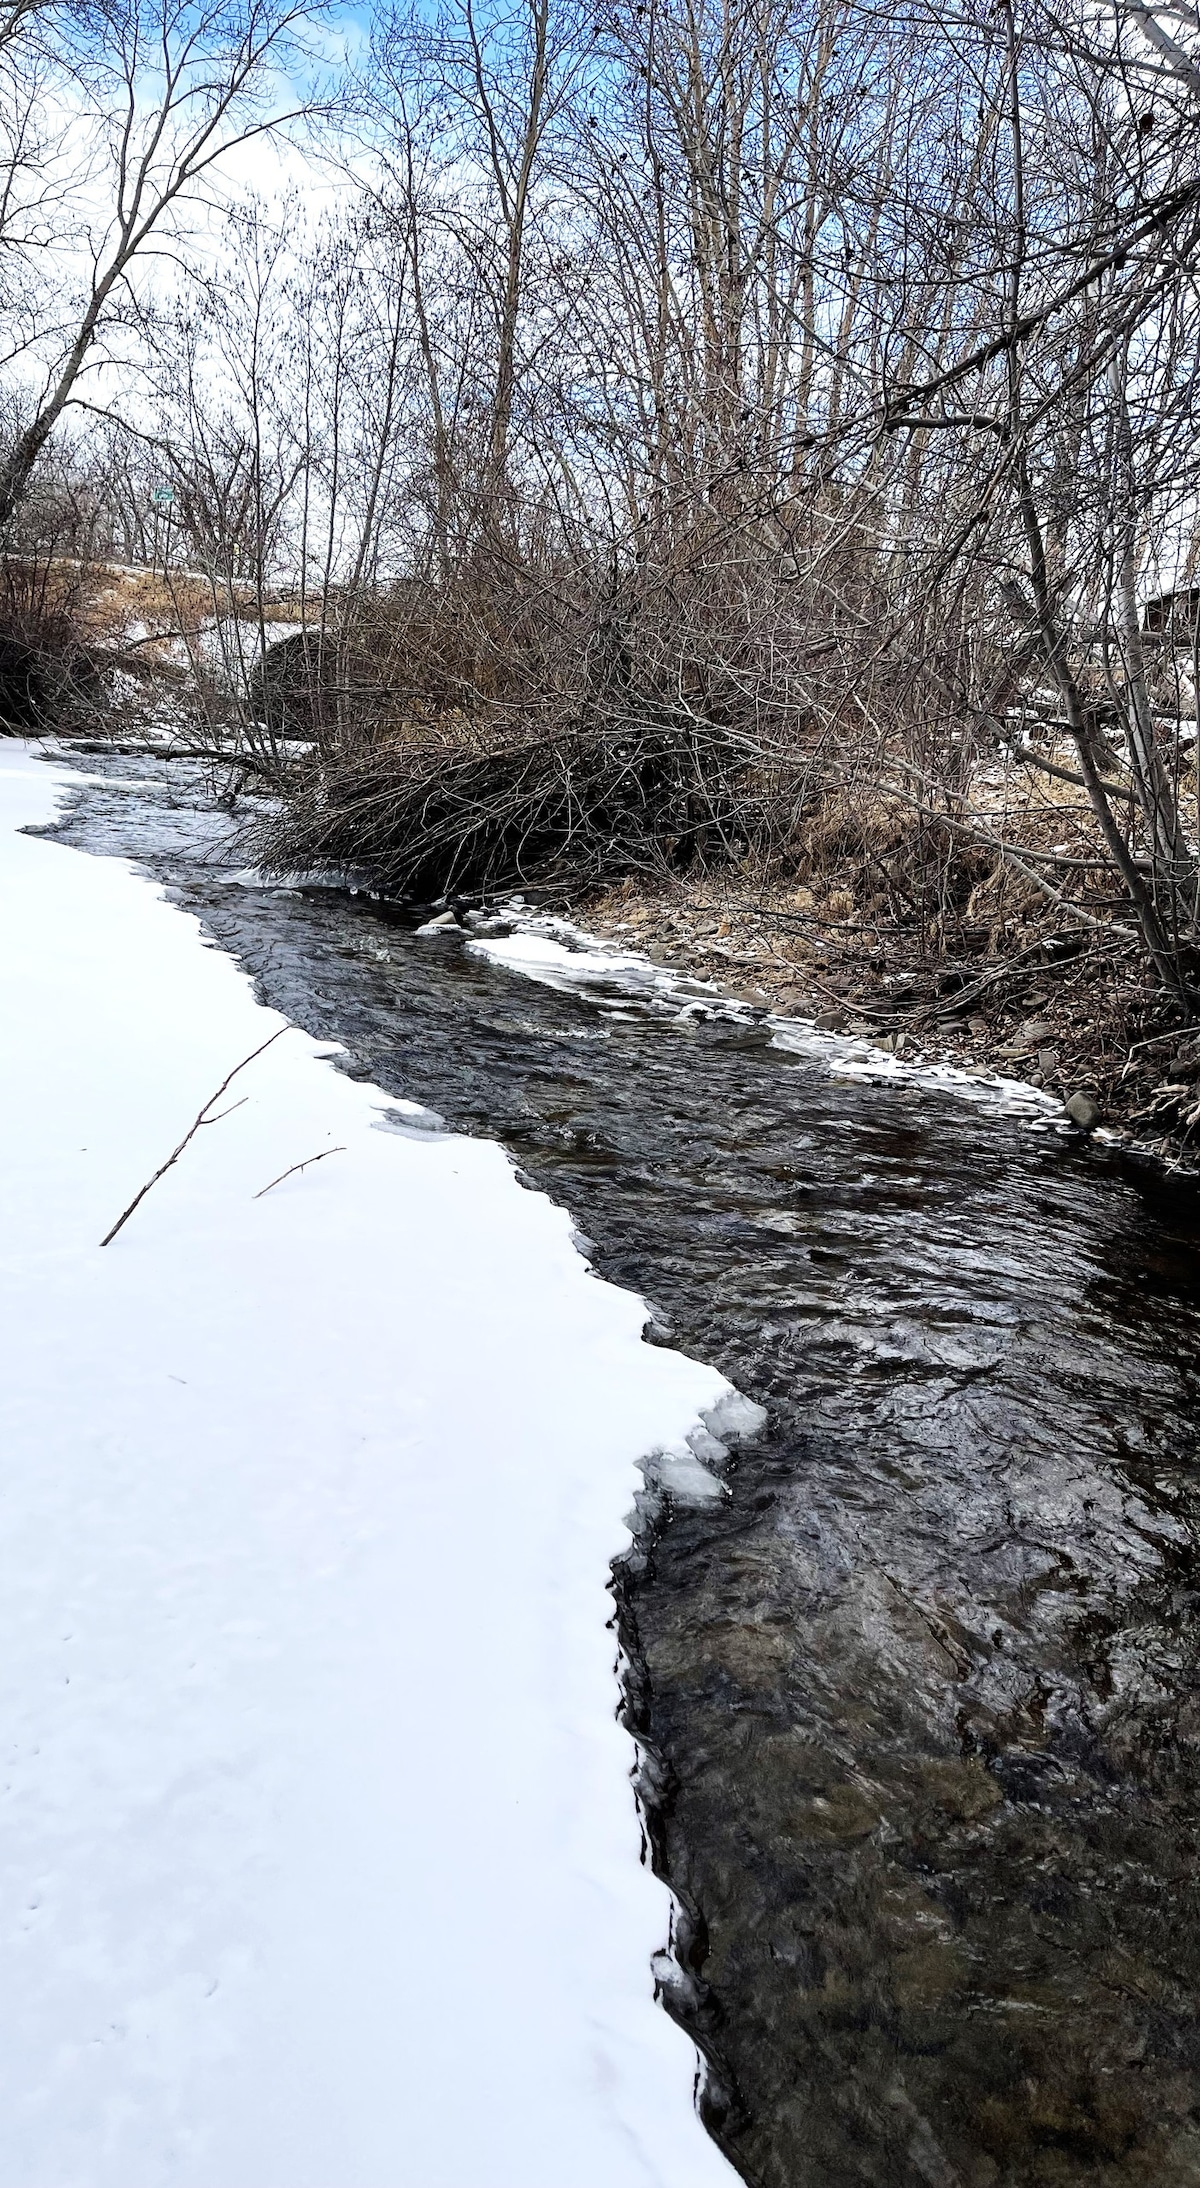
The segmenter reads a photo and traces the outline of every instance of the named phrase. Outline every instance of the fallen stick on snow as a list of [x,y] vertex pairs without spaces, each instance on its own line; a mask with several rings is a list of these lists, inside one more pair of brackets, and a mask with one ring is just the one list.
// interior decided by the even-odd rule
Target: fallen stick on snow
[[276,1041],[289,1027],[283,1026],[233,1068],[203,1106],[186,1134],[170,1155],[141,1188],[99,1244],[105,1248],[115,1237],[153,1187],[177,1161],[200,1128],[218,1121],[243,1104],[239,1101],[215,1117],[209,1114],[235,1077]]
[[346,1151],[343,1145],[318,1152],[313,1156],[291,1166],[253,1196],[256,1199],[262,1197],[280,1183],[334,1153]]

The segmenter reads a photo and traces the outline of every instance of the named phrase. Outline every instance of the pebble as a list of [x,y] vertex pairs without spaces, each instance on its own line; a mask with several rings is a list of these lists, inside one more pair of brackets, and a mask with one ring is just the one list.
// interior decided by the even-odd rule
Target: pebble
[[1092,1097],[1078,1090],[1069,1096],[1065,1104],[1066,1115],[1084,1132],[1092,1132],[1101,1120],[1102,1111]]

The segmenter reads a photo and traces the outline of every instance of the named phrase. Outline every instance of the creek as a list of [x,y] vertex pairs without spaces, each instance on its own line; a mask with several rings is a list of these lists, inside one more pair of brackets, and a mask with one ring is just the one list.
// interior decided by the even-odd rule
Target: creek
[[629,1719],[645,1754],[639,1784],[652,1852],[680,1907],[663,1996],[709,2060],[704,2117],[740,2174],[759,2188],[1193,2188],[1200,2175],[1200,1656],[1196,1381],[1200,1354],[1197,1189],[1098,1146],[969,1105],[928,1084],[856,1084],[774,1044],[766,1025],[654,1009],[621,990],[564,993],[503,968],[360,893],[247,887],[233,878],[246,859],[190,767],[89,756],[77,807],[51,832],[84,849],[136,859],[247,969],[263,998],[318,1038],[344,1044],[343,1068],[437,1112],[454,1131],[500,1138],[530,1182],[571,1209],[599,1272],[652,1302],[659,1338],[717,1366],[769,1412],[766,1431],[734,1456],[719,1498],[660,1507],[613,1576]]

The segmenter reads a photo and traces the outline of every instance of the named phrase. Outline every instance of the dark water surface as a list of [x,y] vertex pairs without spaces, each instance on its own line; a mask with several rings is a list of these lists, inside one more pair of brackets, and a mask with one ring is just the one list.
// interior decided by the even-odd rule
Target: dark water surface
[[767,1433],[739,1456],[722,1503],[671,1513],[618,1578],[634,1726],[651,1751],[645,1785],[657,1858],[685,1910],[671,2003],[710,2057],[709,2123],[745,2179],[764,2188],[1116,2188],[1200,2184],[1200,1509],[1196,1401],[1200,1340],[1197,1192],[1057,1134],[1038,1136],[931,1090],[836,1083],[750,1025],[679,1023],[536,986],[349,894],[268,892],[230,885],[222,818],[201,810],[189,777],[130,761],[104,764],[113,775],[163,778],[151,791],[90,786],[62,831],[69,842],[138,857],[255,976],[263,998],[317,1036],[345,1043],[353,1070],[438,1111],[457,1130],[501,1137],[530,1178],[572,1209],[604,1275],[648,1296],[682,1348],[715,1364],[770,1409]]

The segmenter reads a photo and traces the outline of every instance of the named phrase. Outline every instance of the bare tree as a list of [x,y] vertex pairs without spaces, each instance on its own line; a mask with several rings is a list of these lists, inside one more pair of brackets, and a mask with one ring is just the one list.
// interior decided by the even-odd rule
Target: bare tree
[[99,337],[131,302],[133,272],[156,245],[178,244],[180,224],[209,194],[222,162],[251,139],[284,126],[299,110],[279,104],[278,75],[315,11],[308,0],[244,0],[237,7],[184,5],[184,0],[136,0],[82,15],[28,10],[13,36],[42,31],[62,96],[64,151],[77,160],[80,128],[87,137],[87,156],[77,211],[86,270],[71,312],[44,307],[28,352],[45,360],[30,415],[0,463],[0,527],[8,524],[28,487],[39,456],[96,354]]
[[[972,874],[1004,875],[1064,921],[1116,932],[1188,1008],[1198,985],[1196,771],[1180,721],[1200,614],[1148,628],[1153,598],[1186,593],[1200,559],[1200,489],[1195,412],[1200,321],[1200,111],[1186,2],[1099,16],[1077,0],[876,11],[859,0],[602,0],[447,0],[444,8],[382,18],[341,177],[344,210],[309,242],[245,208],[228,232],[240,271],[191,292],[157,421],[193,549],[239,607],[255,594],[261,652],[271,587],[295,587],[324,759],[346,769],[418,734],[509,742],[604,732],[619,770],[643,736],[717,753],[726,798],[730,736],[765,789],[730,821],[663,830],[664,862],[694,857],[698,840],[782,856],[816,810],[904,817],[884,884],[937,942],[963,910]],[[124,48],[77,63],[96,110],[123,84],[117,219],[101,240],[80,318],[65,330],[39,403],[14,433],[8,500],[131,297],[132,263],[177,229],[222,148],[276,119],[267,98],[272,56],[299,18],[242,16],[220,68],[149,97]]]

